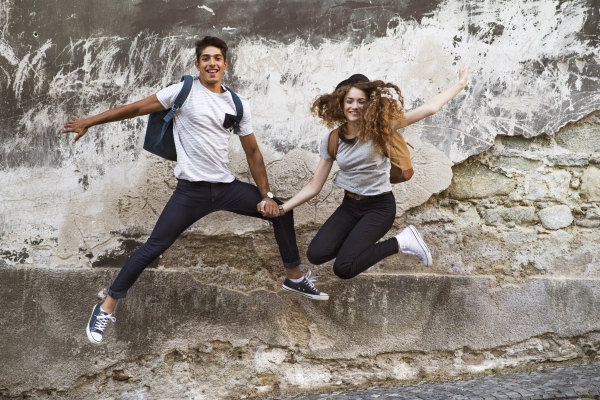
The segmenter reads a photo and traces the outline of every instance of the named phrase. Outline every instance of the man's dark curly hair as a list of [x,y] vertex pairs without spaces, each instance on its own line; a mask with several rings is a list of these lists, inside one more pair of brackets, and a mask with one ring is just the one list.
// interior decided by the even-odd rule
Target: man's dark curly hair
[[[367,103],[361,110],[359,125],[360,131],[358,137],[361,141],[372,141],[373,147],[385,152],[392,133],[392,123],[396,129],[406,126],[406,119],[403,112],[404,102],[400,89],[394,84],[378,80],[367,82],[358,82],[340,87],[331,93],[317,96],[312,105],[311,112],[316,116],[322,119],[328,128],[332,129],[341,125],[343,134],[347,121],[343,111],[345,98],[349,90],[354,87],[366,93]],[[397,94],[398,100],[394,99],[393,92]]]
[[203,50],[207,47],[212,46],[220,49],[223,56],[224,60],[227,60],[227,53],[228,47],[225,41],[219,38],[210,36],[205,36],[202,40],[197,40],[195,44],[196,52],[196,59],[199,63]]

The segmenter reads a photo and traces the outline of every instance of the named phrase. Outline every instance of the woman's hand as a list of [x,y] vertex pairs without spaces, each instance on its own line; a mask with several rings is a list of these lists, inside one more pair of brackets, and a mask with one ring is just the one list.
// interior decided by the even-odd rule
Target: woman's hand
[[451,87],[429,99],[422,105],[414,109],[404,113],[406,121],[406,126],[410,125],[432,115],[433,115],[452,99],[462,90],[466,87],[470,70],[470,66],[463,64],[459,71],[459,81],[451,86]]
[[470,72],[470,67],[465,64],[463,64],[460,69],[459,72],[459,82],[463,87],[463,88],[467,86],[468,77]]

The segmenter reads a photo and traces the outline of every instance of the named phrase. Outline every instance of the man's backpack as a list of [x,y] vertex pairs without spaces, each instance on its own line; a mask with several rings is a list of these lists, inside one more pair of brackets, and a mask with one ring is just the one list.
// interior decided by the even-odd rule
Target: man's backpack
[[[172,161],[177,161],[177,156],[173,133],[173,117],[179,108],[183,105],[191,90],[193,83],[193,77],[189,75],[185,75],[181,79],[184,83],[182,88],[170,110],[167,109],[152,113],[149,115],[145,139],[143,148],[151,153]],[[237,115],[233,124],[233,128],[236,133],[240,130],[240,125],[243,115],[243,106],[237,94],[225,86],[225,87],[231,94],[236,110]]]
[[[394,184],[404,182],[407,180],[402,175],[402,170],[407,170],[412,168],[412,164],[410,158],[410,153],[407,146],[407,143],[399,132],[394,132],[389,143],[388,149],[384,152],[385,156],[389,158],[391,163],[390,174],[390,183]],[[331,157],[335,160],[337,155],[340,138],[339,136],[341,127],[339,127],[329,133],[327,150],[330,157]]]

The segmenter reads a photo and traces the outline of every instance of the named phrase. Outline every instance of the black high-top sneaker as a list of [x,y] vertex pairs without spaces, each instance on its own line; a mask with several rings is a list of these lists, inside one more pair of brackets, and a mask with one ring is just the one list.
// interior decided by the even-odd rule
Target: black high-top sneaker
[[310,269],[300,282],[294,282],[288,278],[286,278],[282,286],[282,288],[291,292],[296,293],[315,300],[329,300],[329,295],[321,292],[314,286],[314,282],[318,276],[312,277],[311,279],[311,273]]
[[102,341],[104,332],[107,324],[108,320],[115,322],[116,318],[112,316],[112,314],[107,313],[103,310],[101,308],[102,303],[98,303],[94,308],[86,329],[86,332],[89,340],[96,345],[100,345]]

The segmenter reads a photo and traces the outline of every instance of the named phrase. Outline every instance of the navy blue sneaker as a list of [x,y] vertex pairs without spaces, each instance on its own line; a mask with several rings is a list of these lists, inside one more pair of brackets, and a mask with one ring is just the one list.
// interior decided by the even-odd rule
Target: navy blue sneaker
[[101,309],[102,302],[95,305],[95,306],[87,326],[86,331],[88,338],[93,344],[100,345],[102,341],[104,332],[107,324],[108,320],[115,322],[116,318],[112,316],[112,314],[107,313]]
[[317,276],[311,278],[311,271],[308,271],[307,273],[300,282],[295,282],[287,278],[285,280],[283,284],[282,288],[291,292],[296,293],[315,300],[329,300],[329,294],[320,292],[314,285],[314,282]]

